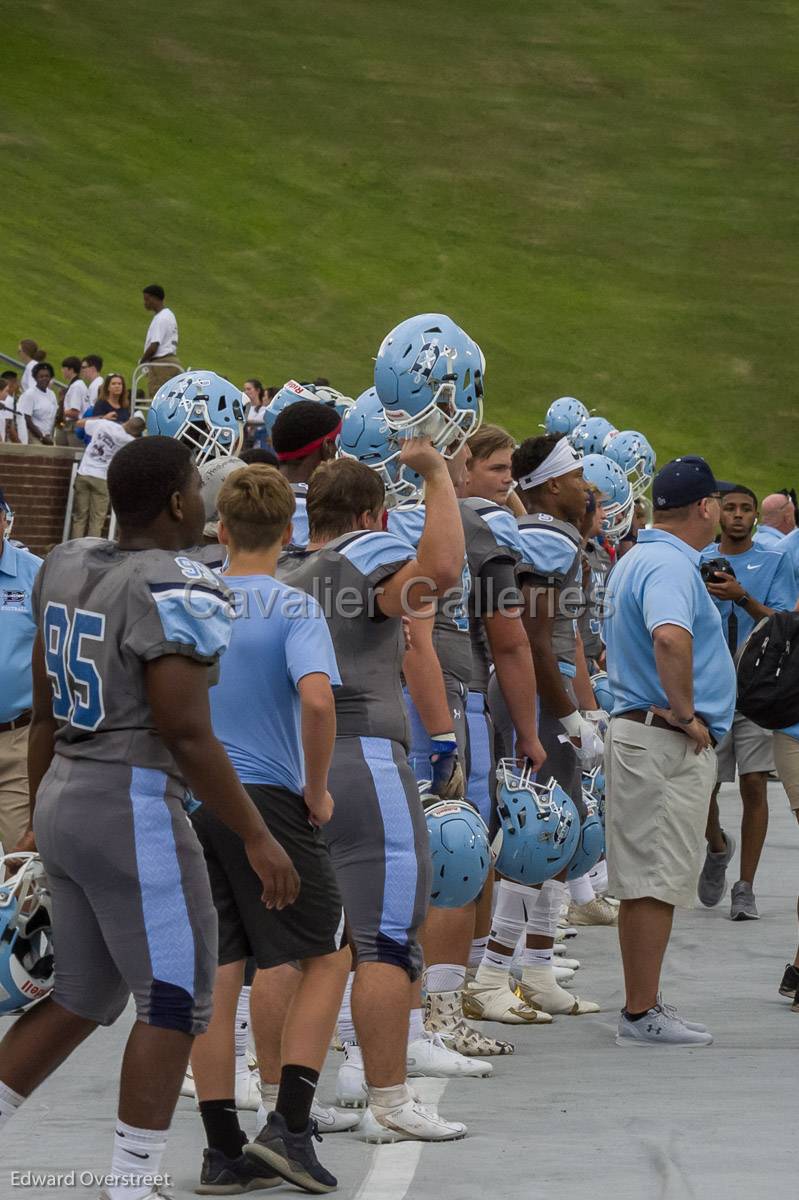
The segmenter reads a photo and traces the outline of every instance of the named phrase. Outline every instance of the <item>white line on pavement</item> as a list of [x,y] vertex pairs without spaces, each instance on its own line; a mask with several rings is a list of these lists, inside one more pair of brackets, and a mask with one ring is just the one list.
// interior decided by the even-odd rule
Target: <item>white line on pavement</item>
[[[352,1200],[404,1200],[413,1181],[425,1143],[418,1141],[374,1146],[369,1172]],[[436,1106],[442,1097],[447,1083],[447,1079],[414,1079],[409,1081],[411,1086],[419,1095],[424,1103]]]

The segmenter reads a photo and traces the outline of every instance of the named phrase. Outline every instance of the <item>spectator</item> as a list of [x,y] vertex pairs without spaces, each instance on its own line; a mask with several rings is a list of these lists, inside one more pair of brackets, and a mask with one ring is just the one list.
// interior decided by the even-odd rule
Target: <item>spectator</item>
[[0,373],[0,379],[8,384],[10,395],[13,399],[19,394],[20,388],[19,376],[16,371],[8,369]]
[[144,350],[140,362],[150,364],[147,375],[148,396],[152,398],[163,384],[169,379],[180,373],[180,368],[172,362],[176,356],[178,341],[178,329],[175,316],[171,309],[165,306],[165,291],[159,284],[153,284],[143,288],[144,306],[146,310],[154,313],[146,334]]
[[117,451],[124,445],[143,434],[145,427],[144,419],[135,416],[120,424],[111,417],[94,417],[78,420],[78,427],[83,428],[91,439],[78,467],[74,488],[71,538],[102,536],[109,505],[109,494],[106,480],[109,465]]
[[49,385],[54,376],[53,367],[47,362],[36,363],[33,371],[34,385],[22,393],[16,404],[17,422],[17,433],[21,444],[27,444],[32,440],[51,445],[58,404],[57,398]]
[[34,372],[36,364],[46,359],[46,351],[38,346],[35,340],[26,338],[21,340],[18,347],[18,352],[24,364],[25,364],[21,383],[21,388],[23,392],[32,387],[34,382]]
[[28,730],[31,716],[32,690],[31,660],[36,628],[31,609],[31,595],[34,581],[42,560],[25,549],[12,545],[9,536],[13,514],[0,488],[0,668],[0,842],[7,853],[18,845],[27,829],[30,817],[27,764]]
[[95,404],[99,396],[103,383],[102,371],[103,367],[103,360],[101,356],[93,354],[83,356],[81,363],[81,377],[87,386],[88,394],[87,407]]
[[245,440],[247,445],[253,445],[258,429],[263,425],[265,413],[268,403],[263,385],[260,380],[253,378],[245,381],[243,391],[248,403],[246,419]]
[[0,442],[10,441],[14,442],[18,441],[16,430],[14,401],[11,391],[11,384],[8,379],[0,377]]
[[761,504],[758,527],[753,539],[764,549],[775,549],[784,537],[793,531],[796,526],[794,505],[790,497],[782,493],[773,493],[765,497]]
[[127,387],[123,376],[118,373],[109,373],[105,379],[100,392],[100,396],[93,408],[92,417],[110,417],[122,424],[130,418],[130,409],[127,397]]
[[78,356],[69,356],[61,362],[64,380],[67,386],[59,403],[60,420],[57,417],[57,430],[55,438],[57,444],[71,446],[79,446],[80,444],[74,433],[75,422],[83,415],[89,403],[87,386],[80,377],[81,361]]

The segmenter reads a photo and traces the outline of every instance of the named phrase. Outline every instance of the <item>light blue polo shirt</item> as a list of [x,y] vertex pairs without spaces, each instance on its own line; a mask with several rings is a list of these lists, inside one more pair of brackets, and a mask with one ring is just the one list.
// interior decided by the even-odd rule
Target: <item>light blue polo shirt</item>
[[688,630],[693,638],[694,709],[707,723],[717,741],[731,728],[736,698],[736,674],[723,633],[720,615],[706,589],[699,570],[701,554],[662,528],[640,530],[636,546],[620,559],[610,573],[605,603],[607,616],[604,625],[609,683],[615,699],[614,716],[633,709],[646,710],[653,706],[668,708],[668,702],[657,673],[652,634],[659,625],[672,624]]
[[799,595],[799,527],[786,536],[777,547],[790,559],[794,574],[794,581],[797,593]]
[[[704,560],[725,556],[732,567],[737,580],[756,601],[776,611],[791,611],[795,606],[797,595],[793,571],[790,559],[781,549],[771,550],[755,543],[749,549],[739,554],[722,554],[717,546],[709,553],[707,549],[701,552]],[[729,601],[713,599],[721,615],[725,637],[729,645],[728,626],[730,613],[735,612],[737,623],[736,650],[744,643],[756,622],[746,609]]]
[[752,539],[764,549],[775,549],[785,538],[784,534],[770,526],[759,526],[756,530]]
[[32,707],[32,683],[31,660],[36,627],[31,608],[31,597],[34,581],[43,560],[26,550],[2,540],[0,544],[0,723],[10,722]]

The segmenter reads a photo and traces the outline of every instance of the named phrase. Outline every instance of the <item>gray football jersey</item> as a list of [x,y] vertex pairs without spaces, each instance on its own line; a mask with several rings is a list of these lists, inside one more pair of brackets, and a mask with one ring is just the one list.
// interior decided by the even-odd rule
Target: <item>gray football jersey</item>
[[583,583],[586,603],[578,620],[578,630],[582,639],[586,657],[590,659],[597,659],[604,649],[601,635],[601,630],[604,613],[604,598],[607,576],[612,565],[610,555],[598,542],[589,539],[583,550]]
[[222,571],[228,556],[226,547],[217,542],[213,542],[190,548],[184,552],[186,556],[209,567],[212,571],[217,572]]
[[469,627],[472,649],[472,669],[469,690],[486,693],[490,677],[491,655],[483,618],[513,604],[521,606],[522,598],[516,581],[515,568],[520,556],[516,523],[507,509],[481,498],[468,498],[460,502],[471,585],[469,596]]
[[519,519],[518,526],[522,557],[519,566],[519,577],[530,581],[534,586],[554,589],[556,596],[552,629],[552,649],[559,662],[574,667],[576,660],[576,637],[577,621],[584,608],[582,572],[581,536],[575,527],[546,513],[536,513]]
[[[456,684],[468,687],[472,673],[472,651],[469,630],[469,612],[468,605],[471,582],[468,560],[465,556],[460,583],[454,588],[450,589],[437,604],[433,630],[433,643],[445,680],[453,680]],[[421,505],[413,508],[397,508],[390,511],[388,517],[388,529],[409,543],[415,550],[421,538],[425,519],[425,507]]]
[[279,557],[277,578],[312,595],[321,606],[329,625],[342,682],[334,691],[338,737],[390,738],[408,748],[409,730],[401,683],[404,640],[400,618],[384,618],[377,605],[376,588],[415,556],[410,544],[388,532],[356,531],[335,539],[319,550],[311,552],[292,546]]
[[234,615],[228,589],[208,568],[183,554],[159,550],[123,551],[112,541],[86,538],[58,545],[47,557],[39,573],[33,595],[34,614],[42,640],[52,695],[52,709],[58,724],[55,740],[56,751],[63,756],[121,763],[178,774],[174,761],[156,732],[146,694],[145,663],[171,653],[185,655],[209,667],[209,684],[213,679],[219,657],[228,644]]

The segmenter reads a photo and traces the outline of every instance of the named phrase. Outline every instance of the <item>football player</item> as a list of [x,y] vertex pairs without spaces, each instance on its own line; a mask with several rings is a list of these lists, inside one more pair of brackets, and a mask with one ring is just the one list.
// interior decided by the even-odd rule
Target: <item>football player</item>
[[272,443],[280,464],[280,470],[290,484],[295,497],[296,506],[293,521],[293,544],[304,548],[308,540],[308,523],[306,505],[308,482],[319,464],[336,456],[336,440],[341,428],[341,419],[335,409],[315,400],[299,400],[287,406],[278,414],[272,429]]

